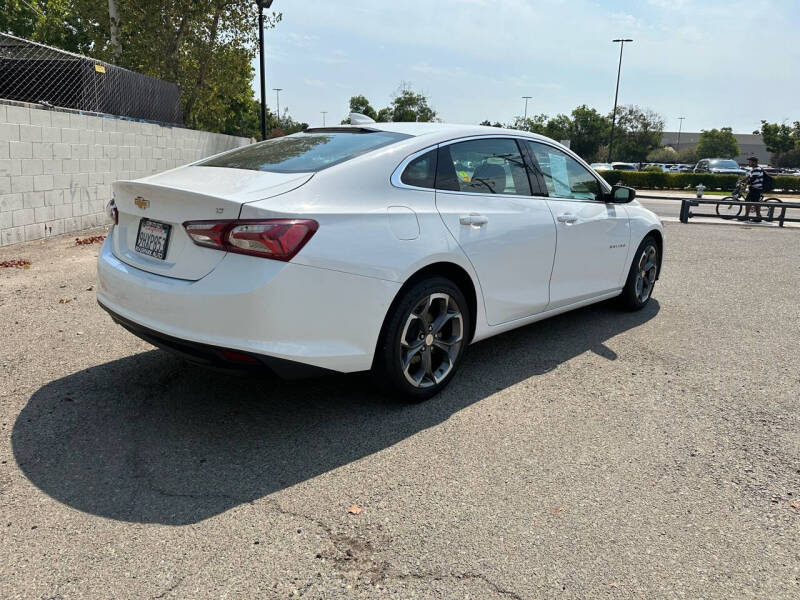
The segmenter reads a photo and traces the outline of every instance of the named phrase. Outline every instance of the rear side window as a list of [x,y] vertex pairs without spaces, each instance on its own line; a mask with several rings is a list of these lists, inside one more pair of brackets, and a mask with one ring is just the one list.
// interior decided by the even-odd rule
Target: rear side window
[[531,196],[531,190],[525,166],[517,144],[513,139],[503,138],[487,138],[451,144],[440,148],[438,160],[436,184],[437,189],[486,194],[506,194]]
[[437,151],[434,149],[416,158],[409,163],[401,175],[401,182],[407,185],[426,188],[433,188],[435,183],[437,156]]
[[241,148],[210,159],[198,164],[202,166],[236,168],[250,170],[289,173],[300,173],[315,172],[348,160],[365,153],[410,137],[404,134],[380,131],[322,131],[300,133],[264,141]]

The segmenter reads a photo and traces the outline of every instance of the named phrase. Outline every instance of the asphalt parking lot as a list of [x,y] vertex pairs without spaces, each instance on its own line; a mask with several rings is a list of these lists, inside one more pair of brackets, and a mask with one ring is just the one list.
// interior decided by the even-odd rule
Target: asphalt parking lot
[[366,377],[355,375],[288,383],[262,378],[233,377],[188,366],[116,327],[94,300],[96,245],[74,246],[74,235],[0,249],[0,260],[29,258],[30,269],[0,268],[0,423],[0,598],[470,598],[798,598],[800,594],[800,236],[797,230],[666,223],[667,254],[653,302],[641,313],[622,313],[607,303],[564,315],[474,345],[456,381],[439,397],[423,405],[401,406],[378,397]]

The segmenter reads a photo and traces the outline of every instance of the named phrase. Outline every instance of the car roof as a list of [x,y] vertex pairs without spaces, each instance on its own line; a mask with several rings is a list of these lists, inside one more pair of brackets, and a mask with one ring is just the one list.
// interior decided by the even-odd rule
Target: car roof
[[550,138],[526,131],[489,126],[432,122],[399,122],[375,123],[337,126],[337,129],[351,128],[355,129],[394,132],[416,137],[425,136],[449,138],[485,135],[510,135],[550,141]]

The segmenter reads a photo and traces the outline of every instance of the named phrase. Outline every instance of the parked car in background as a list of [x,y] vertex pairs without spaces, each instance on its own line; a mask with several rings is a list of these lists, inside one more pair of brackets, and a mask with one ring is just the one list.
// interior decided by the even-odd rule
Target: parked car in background
[[[663,230],[659,217],[636,202],[633,188],[608,184],[573,152],[549,138],[517,130],[436,123],[378,123],[359,115],[350,115],[354,125],[319,128],[242,147],[179,168],[131,181],[115,181],[109,215],[113,224],[99,254],[97,300],[118,324],[149,342],[208,366],[267,368],[292,376],[307,366],[342,372],[373,371],[380,383],[414,402],[433,396],[453,378],[468,344],[563,312],[614,297],[630,310],[642,309],[651,297],[663,255]],[[501,359],[492,368],[506,368]]]
[[638,166],[634,164],[630,163],[618,162],[611,163],[613,170],[619,170],[636,171],[638,170]]
[[591,167],[596,171],[609,171],[613,170],[612,164],[608,163],[591,163]]
[[742,175],[746,174],[746,170],[741,167],[734,159],[714,158],[700,159],[693,169],[695,173],[737,174]]

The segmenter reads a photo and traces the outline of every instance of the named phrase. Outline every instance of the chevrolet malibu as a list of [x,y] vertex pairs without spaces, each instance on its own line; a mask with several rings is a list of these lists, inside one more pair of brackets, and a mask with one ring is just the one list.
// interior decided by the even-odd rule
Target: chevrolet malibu
[[468,344],[560,313],[615,297],[628,309],[642,309],[650,299],[660,272],[664,243],[660,219],[636,202],[634,189],[610,185],[570,150],[547,138],[515,130],[434,123],[377,123],[355,114],[349,126],[319,128],[239,148],[169,171],[132,181],[116,181],[109,213],[114,223],[98,257],[98,301],[117,323],[146,341],[202,364],[232,368],[265,367],[289,378],[311,371],[373,372],[380,383],[406,399],[417,401],[432,397],[453,379]]

